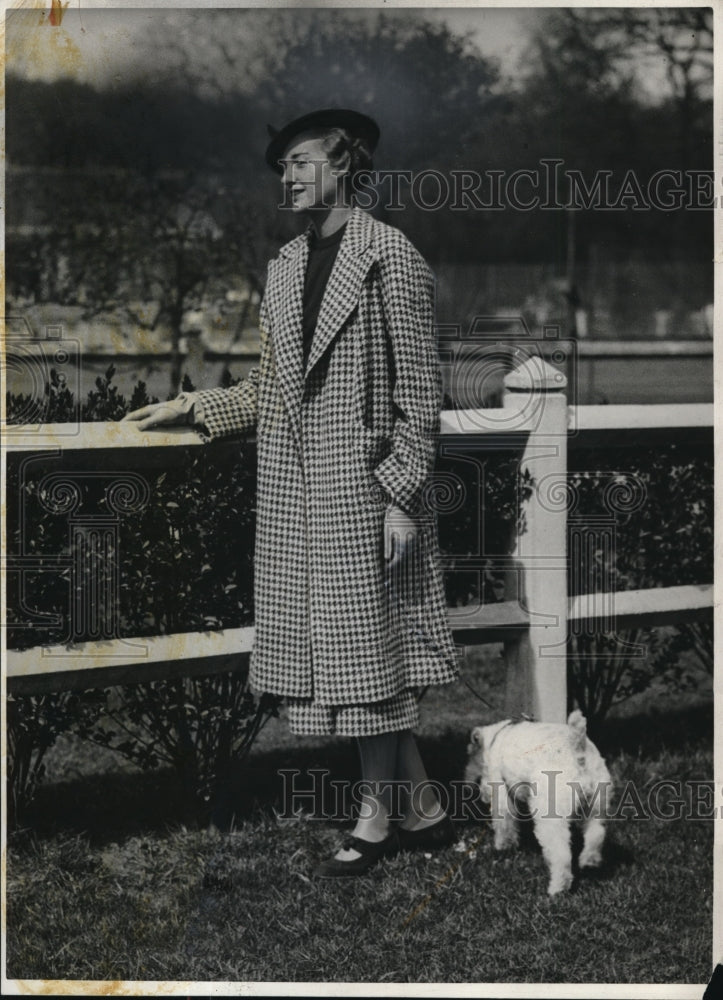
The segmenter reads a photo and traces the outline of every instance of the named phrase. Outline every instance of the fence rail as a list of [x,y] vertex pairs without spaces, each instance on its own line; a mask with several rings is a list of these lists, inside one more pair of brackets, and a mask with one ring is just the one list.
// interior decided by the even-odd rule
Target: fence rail
[[[713,587],[709,584],[568,597],[568,510],[559,494],[567,479],[567,448],[645,446],[679,435],[684,441],[712,439],[713,407],[709,404],[568,407],[564,375],[540,358],[530,358],[506,377],[502,408],[446,411],[442,414],[440,450],[470,447],[514,447],[521,452],[521,466],[530,470],[534,486],[523,507],[526,527],[509,559],[505,600],[497,604],[450,609],[449,620],[456,642],[464,646],[502,640],[507,664],[507,709],[550,721],[563,721],[567,710],[567,630],[583,623],[590,629],[670,624],[710,616],[713,605]],[[102,641],[8,652],[6,672],[9,693],[17,695],[102,686],[216,672],[244,667],[253,642],[253,627],[211,632],[195,632],[144,638],[110,638]],[[7,427],[8,452],[68,454],[70,461],[90,461],[101,452],[114,465],[127,459],[139,468],[157,461],[158,449],[196,448],[204,444],[196,432],[181,426],[141,432],[133,422]]]
[[[692,431],[701,440],[712,440],[714,404],[698,403],[693,404],[662,404],[570,406],[567,430],[568,448],[644,446],[668,439],[670,433],[689,439]],[[6,452],[122,452],[137,453],[155,449],[204,447],[204,443],[195,431],[186,427],[168,427],[142,432],[132,423],[98,422],[8,426],[4,431]],[[441,439],[457,436],[509,437],[514,445],[514,438],[538,430],[537,414],[520,414],[518,409],[507,406],[496,409],[464,409],[443,411],[441,415]],[[230,440],[215,442],[214,447],[236,444]]]
[[[244,668],[253,644],[254,628],[250,626],[202,633],[195,632],[59,645],[9,652],[7,672],[8,693],[15,695],[37,695],[66,690],[78,690],[209,674]],[[594,625],[613,604],[617,628],[695,621],[709,613],[713,602],[713,585],[687,585],[674,587],[577,596],[568,601],[568,621]],[[529,628],[530,616],[518,602],[505,601],[473,608],[450,609],[449,621],[456,643],[471,646],[508,639],[521,630]]]

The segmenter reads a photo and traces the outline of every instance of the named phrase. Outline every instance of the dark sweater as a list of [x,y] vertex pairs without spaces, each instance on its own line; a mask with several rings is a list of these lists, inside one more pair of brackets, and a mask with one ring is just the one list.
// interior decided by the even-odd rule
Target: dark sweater
[[328,279],[331,273],[346,226],[346,223],[328,237],[318,238],[312,233],[309,246],[309,253],[304,286],[302,323],[303,339],[303,352],[304,366],[306,366],[317,321]]

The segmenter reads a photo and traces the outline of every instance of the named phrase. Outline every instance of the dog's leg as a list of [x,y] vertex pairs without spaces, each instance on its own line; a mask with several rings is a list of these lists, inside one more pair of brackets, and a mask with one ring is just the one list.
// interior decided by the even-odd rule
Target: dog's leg
[[579,868],[598,867],[602,861],[602,848],[605,837],[605,829],[604,822],[596,816],[590,816],[583,823],[583,846],[579,860]]
[[572,881],[572,858],[569,825],[567,819],[546,817],[538,812],[534,817],[534,831],[549,870],[548,894],[553,895],[570,888]]
[[497,786],[491,800],[492,823],[494,832],[494,848],[500,850],[517,847],[519,840],[519,832],[516,820],[515,804],[511,803],[506,788]]

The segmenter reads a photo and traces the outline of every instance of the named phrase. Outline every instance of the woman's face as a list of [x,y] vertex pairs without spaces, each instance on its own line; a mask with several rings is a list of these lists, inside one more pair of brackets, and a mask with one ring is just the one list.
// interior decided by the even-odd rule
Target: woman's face
[[281,161],[283,167],[282,180],[285,190],[284,206],[295,212],[305,212],[333,208],[341,203],[342,184],[340,175],[334,172],[323,146],[323,139],[319,134],[304,133],[294,139],[287,148]]

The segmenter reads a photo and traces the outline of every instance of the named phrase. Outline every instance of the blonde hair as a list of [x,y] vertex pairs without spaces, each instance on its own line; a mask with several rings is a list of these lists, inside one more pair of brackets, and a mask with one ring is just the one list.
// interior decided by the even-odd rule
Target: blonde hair
[[349,157],[349,167],[348,174],[350,181],[358,172],[372,169],[372,157],[371,152],[365,140],[354,136],[347,129],[337,128],[327,130],[322,137],[322,145],[332,167],[336,168],[341,166],[346,153]]

